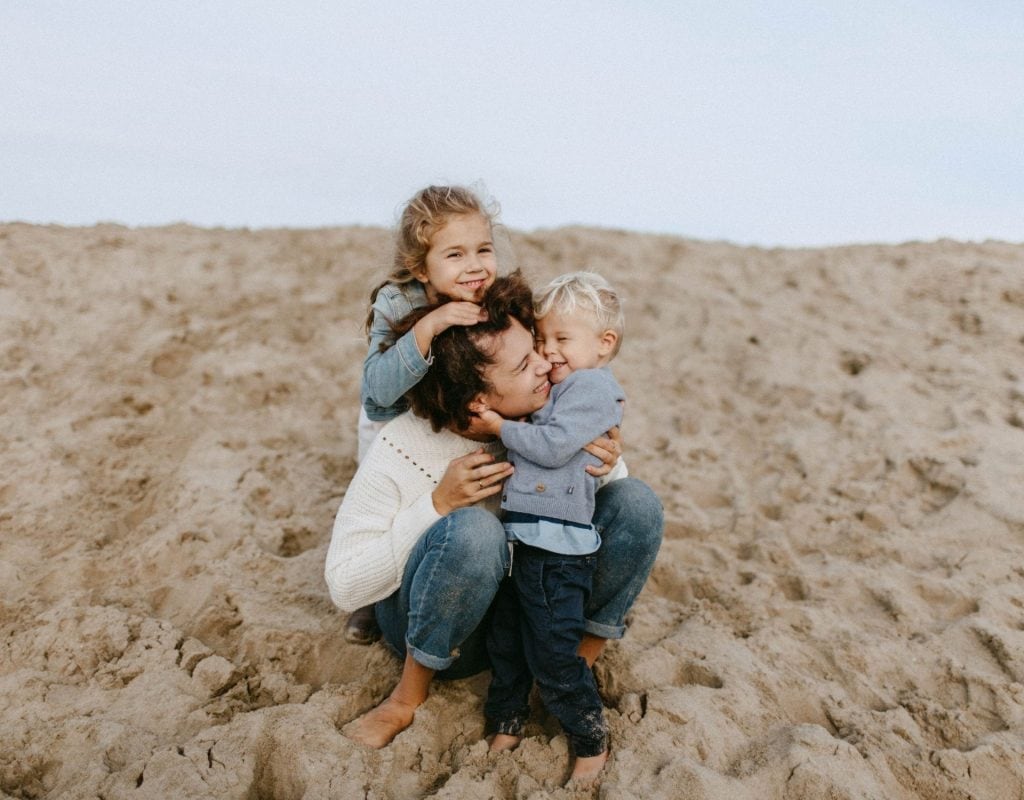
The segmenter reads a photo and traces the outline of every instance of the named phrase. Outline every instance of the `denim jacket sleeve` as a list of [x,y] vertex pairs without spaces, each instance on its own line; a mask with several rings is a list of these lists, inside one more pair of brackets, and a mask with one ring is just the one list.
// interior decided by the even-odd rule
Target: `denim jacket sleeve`
[[[418,348],[412,331],[407,332],[395,342],[391,324],[402,319],[415,307],[406,294],[397,286],[389,285],[382,288],[374,302],[368,353],[364,361],[361,394],[361,401],[369,418],[376,421],[389,420],[405,410],[406,406],[402,396],[424,376],[432,359],[423,357]],[[387,349],[381,350],[382,343]]]

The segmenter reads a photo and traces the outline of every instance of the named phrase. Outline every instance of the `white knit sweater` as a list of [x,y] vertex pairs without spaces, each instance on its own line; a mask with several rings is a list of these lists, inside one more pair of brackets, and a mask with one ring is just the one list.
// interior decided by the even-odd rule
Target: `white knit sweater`
[[[325,577],[333,603],[345,610],[352,610],[385,598],[399,588],[409,555],[422,534],[441,517],[433,506],[432,493],[452,460],[482,448],[500,460],[504,458],[504,448],[500,441],[483,443],[464,438],[447,430],[435,434],[427,421],[407,412],[388,423],[379,433],[351,482],[336,516],[325,565]],[[493,495],[479,504],[497,513],[500,495]]]

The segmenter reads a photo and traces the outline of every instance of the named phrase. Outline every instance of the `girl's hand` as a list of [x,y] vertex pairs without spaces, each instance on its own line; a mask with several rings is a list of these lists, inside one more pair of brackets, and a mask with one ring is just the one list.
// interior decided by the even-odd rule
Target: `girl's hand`
[[418,324],[428,322],[434,336],[454,325],[471,326],[487,319],[487,313],[485,309],[474,303],[467,301],[451,301],[442,305],[425,316]]
[[453,325],[471,326],[487,319],[487,311],[480,306],[474,303],[466,301],[452,301],[443,304],[420,319],[413,327],[413,331],[418,349],[425,358],[429,352],[431,343],[434,337]]
[[586,466],[586,470],[591,476],[601,477],[609,473],[617,462],[623,450],[621,432],[620,428],[616,426],[609,431],[607,437],[599,437],[583,448],[587,452],[599,458],[603,463],[597,466],[591,465]]
[[456,509],[472,505],[501,491],[503,481],[513,473],[513,466],[507,462],[494,462],[494,457],[480,449],[454,460],[449,465],[444,475],[432,494],[432,498],[435,509],[442,517]]

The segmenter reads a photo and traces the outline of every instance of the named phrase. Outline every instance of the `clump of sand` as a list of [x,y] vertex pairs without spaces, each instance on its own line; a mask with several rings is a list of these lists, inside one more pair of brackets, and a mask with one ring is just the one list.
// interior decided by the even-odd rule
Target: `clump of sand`
[[[612,758],[599,794],[606,798],[928,798],[1021,798],[1024,786],[1024,245],[949,243],[769,251],[612,231],[564,229],[511,236],[516,261],[537,281],[583,266],[606,274],[627,296],[627,335],[615,372],[629,394],[625,427],[628,463],[664,500],[667,522],[663,549],[624,639],[610,646],[596,667],[612,734]],[[489,755],[480,740],[486,676],[437,686],[412,726],[383,751],[364,750],[340,735],[341,726],[386,696],[399,668],[382,646],[348,646],[321,578],[332,518],[355,468],[355,425],[366,297],[387,258],[388,233],[377,229],[230,231],[174,227],[136,230],[106,225],[85,229],[0,225],[0,725],[0,791],[17,798],[564,798],[569,754],[556,723],[538,708],[527,739],[512,754]]]

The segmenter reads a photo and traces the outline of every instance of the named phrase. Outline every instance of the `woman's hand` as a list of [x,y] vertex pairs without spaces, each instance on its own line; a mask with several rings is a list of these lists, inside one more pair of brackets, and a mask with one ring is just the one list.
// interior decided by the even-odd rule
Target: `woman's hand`
[[444,475],[432,494],[433,503],[436,510],[442,517],[456,509],[472,505],[501,491],[503,481],[513,473],[513,466],[507,462],[495,462],[493,456],[479,449],[472,453],[453,460],[449,465]]
[[617,462],[623,450],[621,432],[620,428],[616,426],[609,431],[607,437],[599,437],[583,448],[587,452],[599,458],[603,463],[599,465],[587,465],[586,470],[591,476],[601,477],[609,473]]

